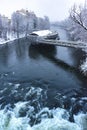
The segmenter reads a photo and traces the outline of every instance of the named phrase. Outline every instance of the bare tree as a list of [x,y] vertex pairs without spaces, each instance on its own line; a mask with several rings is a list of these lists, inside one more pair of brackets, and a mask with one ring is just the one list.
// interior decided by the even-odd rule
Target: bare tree
[[85,18],[84,15],[85,17],[85,12],[87,12],[87,9],[86,8],[82,8],[80,5],[78,9],[76,5],[74,5],[71,10],[70,13],[70,17],[73,21],[79,25],[87,31],[87,26],[85,22]]
[[2,34],[2,23],[1,14],[0,16],[0,38]]
[[19,37],[19,26],[20,22],[19,17],[19,12],[17,11],[13,13],[12,16],[11,20],[12,24],[12,28],[15,34],[16,31],[17,37],[18,39]]

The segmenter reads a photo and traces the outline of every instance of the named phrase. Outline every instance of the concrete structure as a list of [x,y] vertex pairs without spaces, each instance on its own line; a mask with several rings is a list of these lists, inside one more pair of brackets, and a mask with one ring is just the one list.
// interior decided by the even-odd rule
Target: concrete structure
[[32,39],[32,44],[34,41],[35,44],[46,44],[44,45],[48,44],[46,45],[52,45],[65,47],[78,48],[84,49],[87,48],[87,43],[82,42],[78,41],[80,42],[73,41],[69,41],[55,40],[49,40],[43,39],[39,37],[36,38],[35,37],[33,42],[33,38]]

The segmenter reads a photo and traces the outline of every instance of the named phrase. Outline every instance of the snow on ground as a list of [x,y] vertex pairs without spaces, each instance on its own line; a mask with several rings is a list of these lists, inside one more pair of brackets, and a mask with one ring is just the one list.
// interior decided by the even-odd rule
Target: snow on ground
[[86,55],[86,58],[81,65],[80,68],[82,72],[86,77],[87,75],[87,44],[86,47],[83,51],[85,51]]
[[[4,44],[15,40],[18,39],[16,34],[8,34],[7,36],[7,40],[3,39],[5,38],[0,38],[0,44]],[[25,37],[25,34],[22,34],[18,37],[21,38]]]
[[86,59],[81,66],[81,69],[85,76],[86,74],[87,76],[87,57]]
[[42,30],[38,31],[35,31],[30,34],[35,34],[39,36],[45,36],[52,33],[50,30]]

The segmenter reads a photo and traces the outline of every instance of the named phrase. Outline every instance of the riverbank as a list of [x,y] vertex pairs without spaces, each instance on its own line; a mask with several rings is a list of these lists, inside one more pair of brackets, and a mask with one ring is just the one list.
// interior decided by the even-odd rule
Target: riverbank
[[4,38],[0,38],[0,45],[3,44],[5,44],[13,41],[21,38],[25,38],[25,34],[21,34],[18,39],[17,36],[18,35],[13,34],[15,35],[12,34],[10,34],[8,35],[6,41]]

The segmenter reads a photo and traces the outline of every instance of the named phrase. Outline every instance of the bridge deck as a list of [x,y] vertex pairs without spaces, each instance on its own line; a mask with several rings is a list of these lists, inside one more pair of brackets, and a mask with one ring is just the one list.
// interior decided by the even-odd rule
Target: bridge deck
[[36,43],[41,44],[55,45],[58,46],[70,47],[75,48],[83,48],[83,49],[87,47],[86,43],[82,42],[69,41],[65,41],[64,39],[64,41],[60,40],[53,40],[41,39],[42,40],[38,39],[37,38]]
[[66,40],[68,41],[62,40],[54,40],[50,39],[52,40],[45,39],[42,37],[33,36],[29,35],[28,39],[29,37],[29,41],[30,39],[32,43],[38,44],[42,44],[53,45],[67,47],[75,48],[79,48],[83,49],[87,48],[87,43],[81,42],[82,41],[75,42],[77,41],[72,41]]

